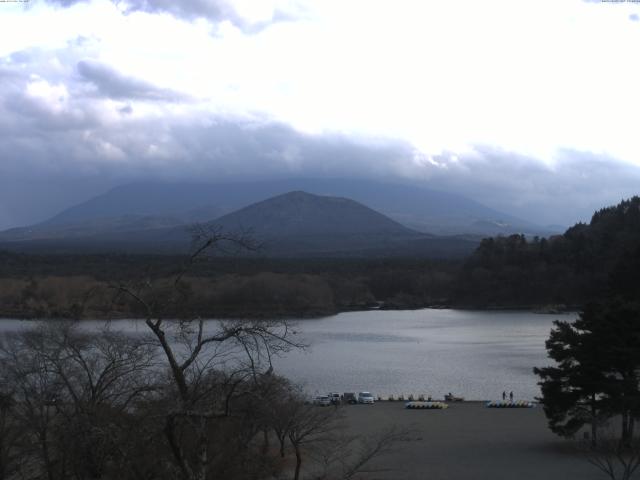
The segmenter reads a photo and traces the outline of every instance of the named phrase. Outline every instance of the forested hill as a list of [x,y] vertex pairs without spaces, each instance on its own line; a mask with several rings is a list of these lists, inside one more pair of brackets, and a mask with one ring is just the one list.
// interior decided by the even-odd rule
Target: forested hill
[[636,196],[617,205],[599,210],[593,216],[589,224],[580,223],[568,229],[564,234],[544,239],[536,238],[529,240],[520,235],[484,239],[471,257],[465,263],[457,283],[456,303],[471,306],[488,306],[581,305],[590,299],[605,294],[612,288],[617,292],[630,294],[639,288],[637,278],[640,268],[640,197]]

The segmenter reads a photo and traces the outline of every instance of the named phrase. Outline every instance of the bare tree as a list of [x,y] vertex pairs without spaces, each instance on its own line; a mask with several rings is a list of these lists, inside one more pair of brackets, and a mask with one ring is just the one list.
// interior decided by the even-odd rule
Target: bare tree
[[296,462],[293,480],[299,480],[302,466],[304,448],[314,444],[318,445],[322,443],[331,442],[334,432],[340,427],[339,420],[341,412],[332,408],[322,408],[299,400],[296,402],[292,402],[290,406],[291,411],[290,422],[287,435],[294,450]]
[[[126,299],[143,312],[147,335],[138,336],[119,333],[108,324],[102,329],[89,332],[74,322],[48,322],[0,339],[0,480],[19,473],[22,479],[73,480],[106,478],[210,480],[214,478],[262,479],[275,477],[281,470],[288,440],[296,457],[294,477],[299,480],[304,457],[307,469],[319,478],[352,478],[365,471],[372,459],[386,451],[396,438],[392,433],[371,439],[341,440],[341,410],[323,409],[307,404],[299,389],[274,373],[272,359],[292,349],[305,347],[293,338],[293,330],[287,321],[208,321],[189,304],[189,289],[184,276],[211,249],[253,248],[248,238],[202,229],[193,253],[170,282],[155,283],[150,279],[141,283],[112,285],[117,302]],[[273,431],[278,440],[280,457],[269,449]]]
[[13,411],[15,407],[15,401],[11,392],[4,391],[4,388],[0,393],[0,480],[6,480],[12,478],[14,474],[18,472],[20,468],[18,442],[21,436],[21,432],[13,417]]
[[628,480],[632,478],[640,466],[640,439],[636,438],[626,438],[623,440],[618,437],[610,427],[601,431],[596,446],[590,445],[588,446],[584,445],[582,449],[588,462],[595,467],[612,480]]
[[0,349],[4,383],[12,386],[14,402],[12,419],[22,430],[27,437],[20,454],[38,462],[31,462],[32,475],[42,470],[50,480],[73,475],[80,478],[100,478],[116,457],[121,460],[122,429],[132,410],[132,403],[154,389],[152,365],[155,349],[148,341],[105,330],[89,334],[80,330],[77,324],[62,322],[49,322],[4,338]]
[[40,348],[28,348],[36,345],[41,346],[39,339],[30,330],[6,337],[0,346],[2,354],[2,369],[3,383],[11,388],[15,404],[12,410],[12,419],[22,430],[26,438],[20,454],[28,461],[33,472],[43,472],[49,480],[64,478],[66,467],[64,452],[55,449],[57,431],[55,426],[59,424],[60,414],[55,405],[62,384],[52,370]]
[[[272,370],[271,356],[303,346],[292,340],[292,331],[286,321],[228,321],[206,322],[188,309],[188,291],[183,280],[188,271],[212,250],[223,251],[242,249],[254,249],[255,245],[248,236],[240,234],[226,234],[216,229],[197,227],[194,231],[194,251],[176,274],[169,288],[159,293],[150,281],[137,285],[113,285],[118,294],[133,300],[144,313],[146,325],[157,341],[168,367],[171,381],[170,388],[175,391],[176,405],[165,413],[164,433],[180,477],[191,480],[206,480],[213,453],[209,451],[211,432],[217,421],[230,416],[229,401],[230,396],[250,395],[251,389],[237,389],[246,386],[245,380],[250,379],[256,386],[258,377]],[[228,391],[229,384],[220,384],[217,377],[209,375],[213,371],[232,371],[237,381],[234,388]],[[166,320],[169,314],[179,316],[180,320]],[[186,437],[193,438],[193,441],[185,441]]]
[[311,453],[319,469],[313,480],[339,479],[344,480],[355,479],[362,475],[368,475],[393,470],[388,468],[376,468],[372,466],[374,460],[393,451],[398,442],[409,441],[412,432],[410,430],[391,427],[367,437],[353,435],[333,434],[331,440],[315,447]]

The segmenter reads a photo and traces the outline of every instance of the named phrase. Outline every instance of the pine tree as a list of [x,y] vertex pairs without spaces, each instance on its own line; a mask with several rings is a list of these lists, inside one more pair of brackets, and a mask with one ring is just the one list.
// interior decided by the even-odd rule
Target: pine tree
[[549,356],[558,363],[555,367],[535,368],[534,372],[541,377],[542,402],[548,419],[550,429],[561,436],[570,437],[587,424],[591,424],[592,444],[596,444],[598,423],[616,415],[622,420],[621,441],[625,444],[630,443],[633,437],[635,419],[640,416],[640,304],[620,299],[609,299],[602,302],[589,304],[574,323],[556,321],[546,346]]

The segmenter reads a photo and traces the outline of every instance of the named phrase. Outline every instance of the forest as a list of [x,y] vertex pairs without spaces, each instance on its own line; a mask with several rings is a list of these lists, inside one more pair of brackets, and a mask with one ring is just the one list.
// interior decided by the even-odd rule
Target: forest
[[[638,282],[629,281],[640,268],[640,197],[633,198],[595,212],[589,224],[578,223],[561,235],[545,238],[527,238],[522,235],[501,236],[484,239],[474,253],[464,260],[433,260],[408,257],[347,259],[248,257],[211,255],[192,265],[184,283],[184,295],[189,299],[187,312],[170,312],[174,316],[195,315],[207,317],[302,317],[325,315],[348,310],[374,308],[421,308],[425,307],[559,309],[575,309],[610,288],[635,289]],[[0,316],[19,318],[98,318],[139,316],[138,308],[129,301],[113,299],[113,283],[152,284],[159,289],[167,287],[173,274],[184,265],[185,258],[177,256],[108,254],[98,255],[42,255],[0,252]]]

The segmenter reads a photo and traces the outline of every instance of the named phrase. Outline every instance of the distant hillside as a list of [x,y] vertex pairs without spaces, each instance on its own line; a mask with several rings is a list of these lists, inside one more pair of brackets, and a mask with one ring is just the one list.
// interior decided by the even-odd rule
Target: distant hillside
[[[277,196],[248,206],[208,223],[211,227],[220,228],[227,232],[239,232],[250,231],[252,237],[262,244],[261,255],[290,257],[295,256],[353,257],[381,256],[459,257],[470,253],[477,243],[474,239],[451,237],[438,237],[414,231],[363,205],[350,199],[317,195],[296,191]],[[142,218],[148,220],[159,217],[141,217],[128,222],[109,222],[119,227],[97,231],[94,226],[83,236],[77,229],[78,223],[48,225],[49,231],[60,233],[56,237],[10,238],[1,247],[30,251],[44,251],[64,253],[70,251],[92,252],[109,251],[123,251],[133,253],[173,253],[186,252],[191,244],[191,238],[186,226],[135,228],[136,221],[143,226]]]
[[579,305],[591,298],[599,296],[612,287],[618,292],[640,292],[640,197],[634,197],[617,205],[598,210],[593,216],[589,224],[580,223],[568,229],[564,234],[545,239],[528,240],[520,235],[484,239],[466,263],[459,280],[459,292],[457,296],[461,303],[476,305],[509,305],[560,304]]
[[30,227],[13,228],[0,233],[0,241],[25,241],[52,240],[81,238],[98,235],[110,235],[133,231],[158,229],[178,226],[184,224],[181,220],[175,217],[132,215],[125,215],[117,217],[106,217],[68,223],[55,223]]
[[228,231],[239,231],[248,228],[255,237],[263,242],[265,251],[272,254],[286,255],[301,254],[327,255],[347,252],[362,253],[379,249],[389,250],[399,249],[410,240],[416,240],[428,236],[409,229],[381,214],[355,201],[344,198],[315,195],[299,191],[295,191],[274,197],[247,207],[218,219],[212,223]]
[[259,202],[217,219],[213,223],[223,226],[226,230],[249,226],[260,236],[277,238],[304,235],[396,235],[418,237],[424,236],[353,200],[346,198],[315,195],[300,191],[294,191]]
[[0,240],[12,238],[36,238],[59,237],[59,227],[72,225],[75,232],[84,229],[85,236],[105,231],[110,224],[121,222],[123,218],[140,217],[153,224],[152,218],[158,217],[156,224],[170,219],[176,226],[196,221],[201,222],[213,220],[223,215],[257,202],[292,191],[304,191],[318,195],[350,198],[378,211],[409,228],[425,233],[444,235],[470,234],[475,235],[489,235],[517,233],[546,235],[553,231],[494,210],[462,196],[416,186],[354,179],[290,179],[284,180],[214,184],[190,183],[136,183],[117,187],[104,194],[70,208],[43,223],[0,234]]

